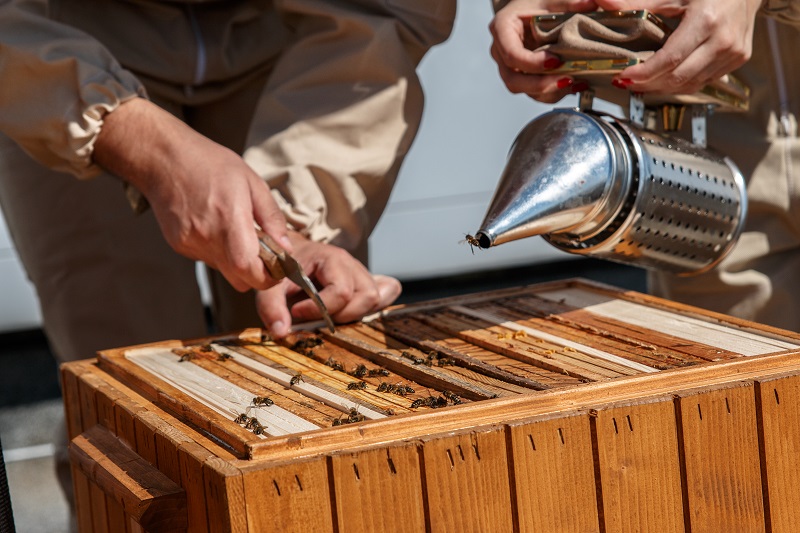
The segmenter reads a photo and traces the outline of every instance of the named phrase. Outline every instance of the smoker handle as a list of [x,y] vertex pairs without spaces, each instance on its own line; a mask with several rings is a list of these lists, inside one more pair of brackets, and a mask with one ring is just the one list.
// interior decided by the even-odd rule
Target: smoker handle
[[106,495],[119,503],[127,515],[149,533],[186,530],[188,521],[186,495],[183,489],[130,448],[103,426],[95,425],[72,440],[69,446],[70,460],[88,479],[99,487]]

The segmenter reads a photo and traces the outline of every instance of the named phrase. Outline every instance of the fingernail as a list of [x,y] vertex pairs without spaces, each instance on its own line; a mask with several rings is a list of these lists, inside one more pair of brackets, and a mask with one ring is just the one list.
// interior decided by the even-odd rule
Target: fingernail
[[584,91],[590,88],[588,82],[582,81],[580,82],[574,83],[571,87],[571,91],[572,93],[576,93]]
[[280,243],[283,247],[289,251],[293,250],[292,249],[292,245],[290,240],[288,236],[285,235],[280,238]]
[[563,64],[563,63],[559,58],[555,57],[550,57],[544,61],[544,65],[545,69],[553,69],[557,68]]
[[557,87],[560,89],[564,89],[570,86],[574,83],[574,80],[570,78],[562,78],[557,81]]
[[270,329],[273,336],[277,337],[281,337],[285,336],[286,332],[286,324],[282,321],[276,321],[271,324]]
[[615,78],[613,79],[612,80],[612,84],[616,87],[621,89],[625,89],[630,85],[634,82],[633,81],[629,79],[623,78]]

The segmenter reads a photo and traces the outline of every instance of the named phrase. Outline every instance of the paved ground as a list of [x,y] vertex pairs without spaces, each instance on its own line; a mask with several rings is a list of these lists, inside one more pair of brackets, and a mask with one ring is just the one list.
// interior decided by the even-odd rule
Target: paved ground
[[[20,533],[60,533],[68,531],[68,507],[55,479],[53,456],[58,428],[63,415],[56,364],[41,330],[0,335],[0,437],[9,481],[16,531]],[[573,259],[561,263],[405,283],[401,302],[407,303],[453,295],[517,286],[565,278],[581,277],[628,289],[645,291],[645,271],[612,263],[585,259]]]

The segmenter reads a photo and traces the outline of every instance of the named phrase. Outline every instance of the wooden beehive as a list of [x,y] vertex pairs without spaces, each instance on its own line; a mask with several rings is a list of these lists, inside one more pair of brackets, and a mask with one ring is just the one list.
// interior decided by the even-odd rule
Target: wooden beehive
[[79,522],[82,532],[159,531],[312,532],[593,531],[701,532],[792,531],[800,521],[800,489],[794,481],[800,469],[800,335],[581,280],[571,280],[397,307],[331,334],[321,330],[301,332],[278,344],[262,338],[260,330],[194,341],[172,341],[104,351],[96,359],[64,364],[62,373]]

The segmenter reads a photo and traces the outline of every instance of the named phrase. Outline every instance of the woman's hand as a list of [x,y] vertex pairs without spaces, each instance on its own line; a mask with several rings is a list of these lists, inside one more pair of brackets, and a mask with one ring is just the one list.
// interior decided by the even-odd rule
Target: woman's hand
[[597,6],[594,0],[512,0],[496,14],[489,27],[493,37],[491,54],[498,66],[500,77],[511,92],[516,94],[523,93],[543,103],[555,103],[567,95],[588,88],[588,83],[563,74],[548,74],[547,71],[558,67],[562,63],[558,56],[543,51],[535,53],[532,49],[534,45],[529,27],[532,16],[549,13],[569,11],[582,12],[596,10]]
[[638,92],[659,92],[675,94],[692,94],[709,83],[720,78],[741,66],[751,57],[753,33],[755,18],[762,0],[731,0],[723,2],[712,0],[597,0],[598,7],[609,10],[644,9],[665,17],[681,19],[678,25],[662,47],[649,59],[641,64],[629,67],[617,75],[617,85]]

